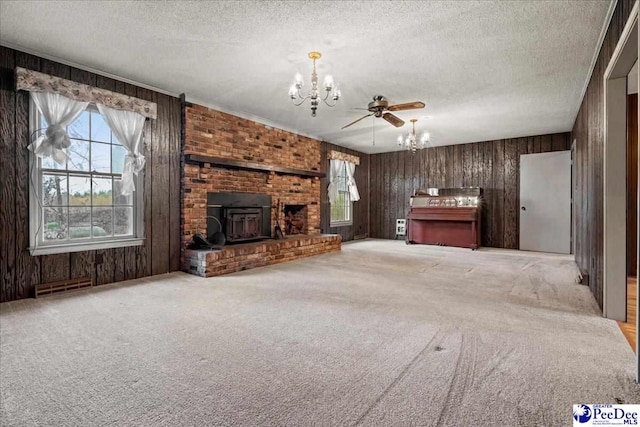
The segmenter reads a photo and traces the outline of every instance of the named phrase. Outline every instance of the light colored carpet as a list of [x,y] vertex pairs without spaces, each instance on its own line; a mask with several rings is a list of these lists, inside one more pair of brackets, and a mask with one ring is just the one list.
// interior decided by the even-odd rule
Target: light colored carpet
[[571,425],[572,403],[640,402],[640,390],[633,380],[634,356],[614,321],[603,319],[588,288],[574,283],[577,267],[567,256],[541,256],[502,250],[471,250],[425,246],[408,246],[399,241],[367,240],[344,245],[341,252],[209,279],[178,273],[97,288],[69,295],[0,305],[0,418],[2,425],[88,426],[93,425],[227,425],[310,426],[507,425]]

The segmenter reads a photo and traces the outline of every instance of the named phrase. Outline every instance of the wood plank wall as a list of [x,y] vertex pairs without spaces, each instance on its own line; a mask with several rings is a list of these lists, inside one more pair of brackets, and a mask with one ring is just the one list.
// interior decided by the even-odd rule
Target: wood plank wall
[[[328,175],[321,179],[321,229],[322,233],[341,234],[343,242],[362,237],[368,236],[369,232],[369,208],[370,202],[369,179],[369,155],[325,142],[321,142],[321,168]],[[328,198],[327,187],[329,183],[329,166],[330,162],[327,158],[328,153],[333,150],[343,152],[360,157],[360,165],[356,167],[354,175],[361,199],[353,204],[353,224],[350,226],[336,227],[330,227],[330,204]]]
[[404,151],[370,155],[370,237],[390,239],[395,238],[395,222],[397,218],[406,218],[410,196],[418,189],[454,187],[479,186],[483,189],[482,218],[482,246],[517,249],[519,245],[519,169],[520,155],[570,149],[569,133],[507,139],[449,146],[442,146],[420,150],[414,154]]
[[571,139],[576,141],[575,164],[577,173],[574,189],[575,243],[576,261],[579,267],[589,273],[589,285],[601,308],[603,301],[603,158],[604,136],[604,93],[603,82],[604,74],[634,4],[636,0],[618,0],[617,4],[601,48],[589,83],[572,130]]
[[[0,302],[20,299],[33,296],[34,286],[41,283],[87,276],[97,285],[180,270],[180,196],[181,116],[179,99],[4,47],[0,47],[0,128],[1,140],[0,163],[0,231]],[[29,239],[28,201],[29,189],[28,152],[29,136],[29,96],[26,91],[15,92],[14,69],[18,66],[156,102],[158,106],[158,119],[147,121],[145,127],[145,154],[146,160],[144,189],[145,199],[145,246],[111,249],[32,257],[27,250]]]
[[632,276],[637,276],[637,228],[638,178],[638,94],[628,95],[627,102],[627,252],[627,275]]

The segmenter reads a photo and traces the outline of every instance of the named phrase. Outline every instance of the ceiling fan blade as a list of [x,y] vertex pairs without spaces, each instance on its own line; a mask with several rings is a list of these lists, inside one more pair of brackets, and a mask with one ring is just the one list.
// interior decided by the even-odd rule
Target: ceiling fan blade
[[364,116],[342,127],[341,129],[344,129],[372,115],[374,114],[372,113],[369,114]]
[[417,109],[424,108],[425,104],[424,103],[420,101],[415,101],[417,102],[412,102],[408,103],[392,105],[388,107],[387,111],[397,111],[413,109]]
[[382,116],[384,120],[385,120],[396,127],[400,127],[404,125],[405,122],[401,119],[394,115],[390,113],[386,113]]

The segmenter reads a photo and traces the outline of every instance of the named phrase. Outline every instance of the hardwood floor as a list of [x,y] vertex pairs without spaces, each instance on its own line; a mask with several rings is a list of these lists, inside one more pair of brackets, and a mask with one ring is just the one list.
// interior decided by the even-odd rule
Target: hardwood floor
[[628,277],[627,286],[627,322],[618,322],[619,327],[634,351],[636,348],[636,299],[637,295],[636,288],[637,279],[634,277]]

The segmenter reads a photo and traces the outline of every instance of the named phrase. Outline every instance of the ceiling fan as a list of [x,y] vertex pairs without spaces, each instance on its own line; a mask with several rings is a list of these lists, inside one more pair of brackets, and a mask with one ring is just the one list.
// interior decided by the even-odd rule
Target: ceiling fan
[[388,99],[381,95],[375,95],[372,102],[369,103],[367,109],[370,113],[340,128],[344,129],[370,116],[381,117],[388,122],[396,127],[401,127],[405,122],[398,117],[390,113],[392,111],[398,111],[425,108],[424,102],[418,101],[393,105],[389,105]]

